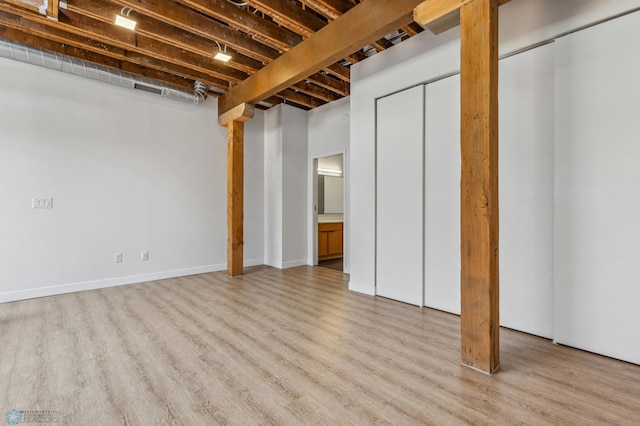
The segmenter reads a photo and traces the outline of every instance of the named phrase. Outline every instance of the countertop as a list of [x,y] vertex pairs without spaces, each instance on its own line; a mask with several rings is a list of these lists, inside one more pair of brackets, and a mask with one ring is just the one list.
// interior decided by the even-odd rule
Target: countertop
[[318,217],[318,223],[338,223],[343,222],[343,214],[319,214]]

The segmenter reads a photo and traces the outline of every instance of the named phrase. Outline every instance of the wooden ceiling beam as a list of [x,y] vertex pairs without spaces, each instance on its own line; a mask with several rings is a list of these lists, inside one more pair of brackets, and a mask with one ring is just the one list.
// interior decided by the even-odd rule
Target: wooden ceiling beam
[[[0,3],[0,36],[12,40],[108,66],[189,89],[193,89],[193,82],[198,80],[212,87],[217,87],[224,90],[228,88],[226,82],[215,79],[192,70],[188,70],[119,48],[66,32],[57,28],[48,27],[38,22],[34,22],[19,16],[14,15],[3,10]],[[285,101],[305,109],[314,108],[327,102],[292,90],[288,90],[264,100],[274,106]]]
[[185,31],[228,46],[247,56],[266,63],[275,59],[280,55],[279,51],[256,41],[251,36],[236,30],[232,27],[225,25],[186,7],[179,4],[156,0],[112,0],[118,5],[132,8],[136,14],[143,14],[165,23],[179,28]]
[[34,47],[64,55],[88,61],[97,64],[120,70],[184,88],[184,89],[193,90],[195,80],[180,77],[172,73],[165,72],[150,68],[145,67],[126,61],[83,49],[67,44],[36,36],[14,28],[11,28],[0,25],[0,37],[4,39],[28,45]]
[[306,107],[312,109],[325,104],[328,102],[313,97],[309,95],[302,93],[296,92],[291,89],[286,89],[276,94],[276,96],[281,97],[287,102],[284,103],[292,103]]
[[81,14],[79,10],[75,10],[70,4],[61,16],[56,24],[61,28],[71,32],[78,32],[85,36],[124,48],[130,51],[157,58],[161,60],[209,74],[217,78],[235,82],[243,81],[248,74],[226,66],[212,57],[207,58],[188,52],[147,36],[116,27],[113,23],[102,22]]
[[[166,23],[145,15],[138,14],[134,17],[137,22],[136,33],[203,56],[209,61],[218,48],[215,42],[198,35],[186,33]],[[113,23],[113,4],[103,0],[74,0],[73,4],[69,5],[69,9],[83,15],[109,24]],[[238,52],[230,52],[233,56],[226,66],[251,74],[264,66],[262,62],[243,55]]]
[[317,85],[328,89],[343,96],[349,96],[350,92],[350,87],[348,83],[343,80],[339,80],[320,73],[314,74],[307,80]]
[[329,102],[334,101],[342,97],[324,88],[303,81],[298,83],[290,87],[295,91],[301,92],[322,100]]
[[418,24],[414,22],[411,22],[410,24],[402,28],[403,31],[411,37],[412,37],[424,31],[424,28]]
[[444,0],[434,1],[426,0],[414,9],[414,20],[421,25],[426,25],[439,19],[455,11],[459,11],[460,7],[474,0]]
[[[181,5],[172,5],[171,8],[154,0],[141,0],[137,1],[121,0],[114,1],[122,6],[131,7],[139,15],[137,31],[150,37],[155,33],[158,38],[178,47],[202,54],[209,48],[214,52],[215,41],[226,45],[249,57],[244,59],[233,54],[229,65],[250,73],[261,68],[263,63],[269,63],[279,56],[279,52],[258,42],[247,35],[206,17]],[[343,87],[335,84],[326,83],[326,77],[318,74],[310,77],[314,83],[341,95],[345,95]],[[75,0],[75,7],[87,11],[91,8],[86,4],[94,2],[91,0]],[[225,6],[224,10],[231,11],[233,16],[238,15],[242,16],[245,11],[234,6],[230,9]],[[180,28],[195,36],[187,36],[182,32],[176,32],[174,27]],[[336,69],[343,77],[349,74],[340,69]],[[249,58],[257,58],[261,63],[252,62]],[[213,41],[213,45],[207,43],[207,40]],[[100,15],[104,16],[105,12],[101,10]],[[249,13],[253,19],[254,15]]]
[[[336,64],[332,64],[324,67],[323,69],[324,71],[333,75],[346,82],[350,82],[350,72],[349,68],[347,68],[341,65]],[[317,49],[323,49],[320,45]],[[362,46],[353,50],[359,50]]]
[[30,10],[34,12],[39,13],[40,8],[43,4],[43,0],[5,0],[6,2],[25,9]]
[[225,0],[178,0],[178,2],[183,4],[206,15],[220,20],[228,24],[233,27],[238,28],[250,34],[256,34],[278,45],[283,49],[287,49],[298,44],[302,41],[302,37],[287,29],[267,20],[263,19],[244,9],[234,5]]
[[266,14],[272,17],[274,21],[279,23],[290,30],[304,37],[308,37],[327,25],[327,22],[315,15],[299,7],[287,0],[246,0],[246,3]]
[[343,0],[302,0],[307,6],[329,19],[334,20],[345,13],[355,5],[351,2]]
[[[456,9],[447,13],[436,19],[435,19],[428,23],[424,24],[433,34],[437,35],[456,27],[460,26],[460,9],[456,7]],[[500,6],[507,3],[512,0],[498,0],[499,7]],[[459,0],[458,3],[465,3],[469,0]]]
[[[42,20],[31,20],[4,10],[6,6],[0,3],[0,25],[9,28],[16,29],[23,32],[74,47],[136,65],[175,75],[192,80],[198,80],[210,86],[219,88],[224,90],[228,88],[227,82],[203,73],[171,64],[146,56],[88,38],[83,37],[51,26],[54,22],[46,19]],[[24,12],[32,17],[37,16],[28,12]]]
[[378,51],[382,51],[387,49],[394,46],[393,45],[388,39],[382,38],[373,42],[372,41],[372,46]]
[[219,113],[223,113],[244,102],[255,103],[278,92],[294,83],[298,82],[350,53],[363,47],[373,39],[378,39],[396,29],[409,24],[412,20],[413,9],[420,4],[420,0],[398,0],[391,2],[384,0],[368,0],[353,8],[339,19],[334,21],[276,60],[231,89],[219,99]]
[[[306,38],[323,28],[328,22],[320,18],[316,15],[301,8],[286,0],[246,0],[247,4],[272,17],[273,21],[288,28],[298,34]],[[355,52],[344,58],[352,64],[354,64],[368,57],[361,52]],[[337,67],[334,71],[339,78],[348,79],[348,75]]]
[[[243,30],[275,43],[277,48],[283,52],[286,52],[297,45],[302,41],[302,37],[273,23],[260,18],[244,9],[232,5],[225,0],[179,0],[179,2],[186,5],[203,14],[223,21],[234,27],[243,29]],[[348,82],[350,81],[350,72],[348,68],[334,63],[326,67],[325,70],[335,76]],[[160,0],[117,0],[117,2],[125,4],[135,9],[135,3],[156,2]],[[346,56],[354,52],[349,52]],[[336,58],[337,61],[342,58]]]

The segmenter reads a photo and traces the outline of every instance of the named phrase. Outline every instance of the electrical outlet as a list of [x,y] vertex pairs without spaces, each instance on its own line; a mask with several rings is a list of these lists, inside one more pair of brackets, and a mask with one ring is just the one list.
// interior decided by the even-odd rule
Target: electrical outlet
[[47,209],[52,209],[53,207],[53,199],[51,198],[32,198],[32,208]]
[[114,261],[115,263],[119,263],[123,262],[123,256],[121,252],[118,252],[114,253]]
[[144,261],[150,260],[149,259],[149,252],[147,251],[142,251],[141,254],[141,260]]

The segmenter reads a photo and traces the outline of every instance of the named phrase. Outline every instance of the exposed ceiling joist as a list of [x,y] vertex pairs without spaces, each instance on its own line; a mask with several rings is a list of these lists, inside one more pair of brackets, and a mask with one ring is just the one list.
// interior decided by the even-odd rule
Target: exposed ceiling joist
[[421,0],[398,0],[391,2],[384,0],[369,0],[354,7],[339,19],[334,21],[258,72],[247,78],[244,82],[232,88],[220,98],[219,113],[223,113],[244,102],[255,103],[301,80],[354,51],[361,48],[372,40],[376,40],[396,29],[409,24],[412,20],[413,9],[419,4]]
[[[296,47],[357,5],[360,0],[248,0],[238,6],[227,0],[68,0],[64,3],[58,0],[0,0],[0,31],[5,39],[17,41],[56,52],[153,78],[186,88],[197,80],[205,84],[217,95],[228,91]],[[389,42],[388,35],[382,32],[359,46],[346,39],[342,42],[351,46],[344,55],[331,62],[326,61],[322,67],[265,98],[261,108],[284,102],[306,109],[312,108],[349,95],[350,71],[349,66],[365,59],[377,51],[390,48],[397,41]],[[408,18],[399,27],[390,29],[389,34],[401,29],[402,40],[422,32],[423,28]],[[135,32],[114,26],[114,17],[125,9],[137,23]],[[233,58],[224,64],[211,58],[219,49],[227,51]],[[364,46],[376,46],[374,50],[363,51]],[[390,7],[396,8],[395,0]]]

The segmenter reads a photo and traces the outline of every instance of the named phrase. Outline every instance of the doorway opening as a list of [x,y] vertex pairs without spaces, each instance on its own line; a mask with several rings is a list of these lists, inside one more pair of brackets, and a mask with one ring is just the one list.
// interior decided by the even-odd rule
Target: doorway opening
[[345,196],[344,173],[344,154],[339,154],[317,159],[314,163],[315,169],[314,175],[316,190],[316,198],[315,202],[317,214],[317,262],[318,266],[344,271],[344,204]]

